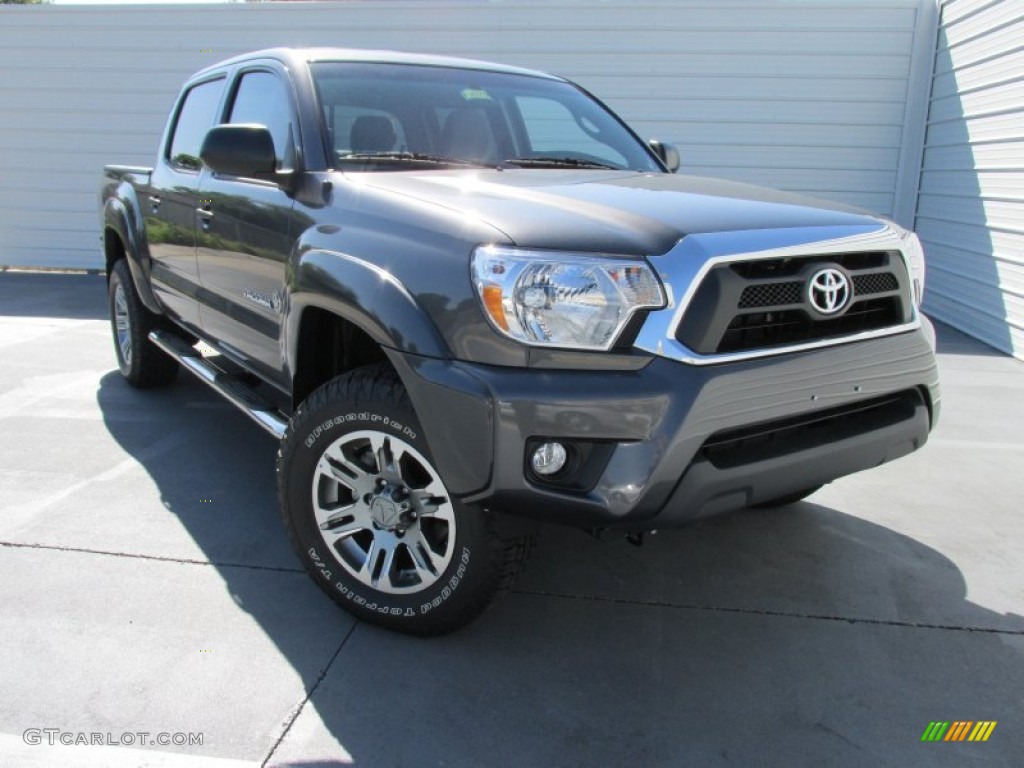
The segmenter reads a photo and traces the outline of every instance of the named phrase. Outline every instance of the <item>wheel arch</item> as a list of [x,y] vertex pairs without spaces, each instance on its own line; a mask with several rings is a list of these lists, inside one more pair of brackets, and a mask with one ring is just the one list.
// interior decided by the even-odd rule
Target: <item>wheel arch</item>
[[[447,346],[431,320],[408,290],[389,272],[364,260],[335,251],[309,250],[296,260],[289,281],[288,309],[285,320],[285,358],[293,383],[293,399],[296,406],[313,389],[323,383],[325,372],[337,375],[361,364],[387,360],[385,350],[389,349],[423,356],[445,358],[450,356]],[[329,357],[335,360],[335,365],[325,367],[320,356],[325,352],[321,344],[329,344]]]
[[[356,258],[328,251],[309,252],[297,265],[290,287],[285,336],[287,362],[292,380],[292,407],[297,408],[317,387],[346,372],[373,363],[383,363],[390,367],[404,386],[436,460],[455,493],[465,494],[485,487],[491,475],[493,420],[489,395],[483,384],[452,368],[450,352],[430,318],[400,282],[383,269]],[[475,436],[470,442],[454,439],[463,428]]]
[[135,287],[144,306],[151,311],[160,314],[162,310],[149,284],[150,261],[144,241],[144,233],[140,233],[141,223],[121,198],[111,197],[106,200],[103,211],[103,245],[105,265],[108,278],[115,262],[121,258],[126,258]]
[[300,317],[296,325],[295,342],[290,347],[293,352],[292,375],[292,407],[297,408],[315,389],[339,375],[369,364],[388,361],[383,346],[352,321],[317,304],[310,304],[299,310]]

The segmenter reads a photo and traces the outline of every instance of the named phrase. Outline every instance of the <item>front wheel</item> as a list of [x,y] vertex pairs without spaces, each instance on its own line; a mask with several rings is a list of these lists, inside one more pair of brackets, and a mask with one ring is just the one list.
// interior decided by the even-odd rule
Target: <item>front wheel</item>
[[438,634],[454,630],[475,618],[512,580],[524,563],[533,539],[528,536],[502,536],[495,515],[464,504],[451,495],[431,456],[410,402],[396,374],[387,366],[373,366],[344,374],[315,391],[297,411],[282,446],[278,462],[278,478],[283,516],[299,555],[315,581],[340,605],[364,620],[410,634]]

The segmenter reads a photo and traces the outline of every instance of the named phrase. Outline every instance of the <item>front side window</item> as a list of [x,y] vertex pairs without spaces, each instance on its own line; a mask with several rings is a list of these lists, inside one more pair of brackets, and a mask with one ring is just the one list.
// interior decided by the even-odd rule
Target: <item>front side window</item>
[[595,168],[657,172],[663,171],[648,149],[608,109],[568,82],[535,76],[446,67],[378,63],[316,62],[310,65],[334,167],[359,170],[395,170],[426,164],[534,168]]
[[201,146],[206,134],[215,122],[217,110],[224,87],[224,79],[218,79],[205,82],[192,87],[185,96],[177,118],[171,143],[167,158],[172,165],[181,170],[198,172],[203,167],[199,155]]
[[269,129],[274,143],[278,170],[290,170],[294,164],[294,131],[288,86],[276,75],[265,71],[255,71],[243,74],[236,91],[228,122],[235,124],[247,123],[264,125]]

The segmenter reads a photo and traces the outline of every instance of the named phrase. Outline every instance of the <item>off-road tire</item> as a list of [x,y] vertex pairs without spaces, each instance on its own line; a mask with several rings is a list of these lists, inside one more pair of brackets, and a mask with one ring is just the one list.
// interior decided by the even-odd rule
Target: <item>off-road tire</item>
[[123,377],[133,386],[140,388],[148,388],[166,385],[174,381],[179,367],[177,362],[148,340],[149,332],[160,325],[159,317],[150,312],[142,303],[137,293],[127,260],[121,259],[116,262],[109,275],[108,296],[108,307],[118,367]]
[[[534,539],[532,533],[509,532],[495,514],[461,502],[450,495],[435,465],[410,401],[398,376],[388,365],[372,365],[341,375],[313,392],[294,414],[278,455],[277,472],[282,516],[298,555],[314,580],[333,600],[360,619],[411,635],[438,635],[458,629],[477,617],[499,593],[507,589],[524,565]],[[413,509],[398,513],[403,504]]]

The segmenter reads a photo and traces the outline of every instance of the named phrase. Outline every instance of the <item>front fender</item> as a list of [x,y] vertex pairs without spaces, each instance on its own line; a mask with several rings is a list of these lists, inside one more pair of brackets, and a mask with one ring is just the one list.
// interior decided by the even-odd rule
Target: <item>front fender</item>
[[150,280],[151,262],[144,230],[144,226],[134,190],[128,182],[124,181],[119,184],[113,195],[107,198],[104,204],[102,218],[105,238],[109,236],[108,230],[112,230],[119,237],[125,253],[137,292],[143,304],[151,311],[158,314],[163,311],[151,289]]
[[311,249],[302,253],[293,263],[289,277],[289,304],[286,316],[286,354],[289,370],[296,371],[299,334],[303,311],[309,307],[317,307],[352,322],[383,347],[421,356],[443,358],[450,357],[450,351],[435,326],[407,289],[394,275],[378,266],[354,256],[324,249]]

